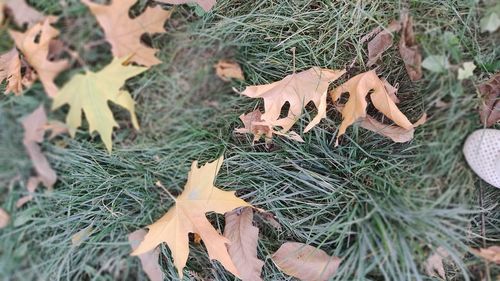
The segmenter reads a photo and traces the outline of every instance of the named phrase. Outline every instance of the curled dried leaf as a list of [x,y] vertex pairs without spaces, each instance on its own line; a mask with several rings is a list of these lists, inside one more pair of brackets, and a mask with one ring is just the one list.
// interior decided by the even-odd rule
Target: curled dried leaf
[[487,127],[491,127],[500,120],[500,73],[497,73],[488,81],[478,86],[479,91],[484,99],[482,106],[480,108],[480,112],[481,122]]
[[244,80],[244,76],[241,68],[239,64],[238,63],[226,60],[221,60],[216,64],[214,66],[215,70],[218,77],[225,81],[230,81],[231,79]]
[[409,76],[412,81],[416,81],[422,79],[422,57],[417,43],[415,37],[413,30],[413,23],[412,18],[407,11],[403,11],[401,15],[400,21],[402,25],[401,38],[399,44],[399,51],[405,65],[405,67]]

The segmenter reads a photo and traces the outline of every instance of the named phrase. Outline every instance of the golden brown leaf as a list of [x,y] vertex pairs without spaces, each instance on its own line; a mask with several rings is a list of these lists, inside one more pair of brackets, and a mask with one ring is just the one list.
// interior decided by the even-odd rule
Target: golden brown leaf
[[21,63],[21,61],[19,58],[19,54],[16,48],[14,48],[6,53],[0,55],[0,83],[7,79],[7,85],[4,93],[7,94],[12,92],[18,96],[22,91]]
[[420,119],[415,123],[411,129],[407,129],[397,126],[384,124],[369,116],[363,118],[360,124],[361,127],[391,139],[392,140],[397,143],[403,143],[412,140],[414,136],[414,132],[415,128],[425,123],[428,116],[424,113]]
[[387,28],[377,34],[373,39],[369,41],[368,46],[368,59],[367,66],[369,67],[375,64],[381,57],[383,53],[393,45],[393,32],[396,32],[400,30],[401,26],[400,22],[393,20]]
[[500,73],[496,73],[490,80],[479,85],[478,88],[484,100],[482,105],[480,109],[480,113],[481,121],[486,127],[491,127],[500,120]]
[[260,276],[264,262],[257,258],[258,237],[259,229],[253,225],[253,211],[251,207],[247,207],[234,210],[225,214],[225,222],[224,235],[231,243],[227,246],[229,254],[233,262],[240,274],[240,278],[244,281],[259,281],[263,279]]
[[40,81],[41,81],[48,96],[53,97],[57,94],[58,88],[53,81],[58,75],[58,74],[69,66],[69,62],[65,59],[56,61],[55,62],[48,60],[49,48],[49,44],[51,40],[59,35],[59,31],[51,26],[55,19],[50,17],[41,22],[36,24],[23,33],[11,30],[9,32],[11,36],[14,40],[17,47],[24,55],[29,64],[37,71]]
[[370,99],[375,107],[387,117],[393,121],[399,126],[409,130],[414,127],[413,126],[404,114],[399,110],[394,102],[389,95],[383,83],[373,70],[355,76],[331,92],[332,98],[334,102],[340,99],[342,93],[347,92],[349,93],[349,98],[342,111],[343,120],[340,126],[336,144],[338,144],[339,137],[343,135],[348,127],[360,119],[366,117],[367,102],[366,99],[367,95],[373,90],[373,91],[370,95]]
[[223,191],[214,186],[214,181],[223,161],[222,157],[215,161],[198,168],[198,162],[193,162],[184,191],[175,200],[175,205],[160,219],[147,227],[149,231],[142,242],[132,255],[140,255],[153,249],[163,242],[166,242],[171,251],[174,262],[181,280],[189,253],[189,233],[198,233],[204,242],[210,259],[218,260],[225,268],[236,276],[240,276],[238,271],[230,257],[226,248],[229,240],[219,234],[206,218],[206,212],[212,212],[223,214],[239,207],[250,206],[249,204],[235,196],[233,191]]
[[399,51],[405,65],[405,67],[409,76],[412,81],[416,81],[422,79],[422,70],[421,66],[422,62],[422,59],[418,44],[416,43],[415,36],[413,30],[413,22],[407,11],[403,11],[401,15],[400,21],[402,25],[401,38],[399,44]]
[[[163,281],[164,279],[163,273],[160,265],[158,261],[160,255],[160,251],[158,247],[157,247],[152,250],[144,253],[138,256],[141,262],[142,268],[147,275],[151,281]],[[147,233],[144,229],[139,229],[129,234],[128,239],[131,246],[134,251],[144,239]]]
[[38,11],[27,4],[25,0],[6,0],[5,5],[10,11],[13,17],[14,22],[21,27],[26,24],[29,26],[31,26],[43,20],[44,19],[44,15]]
[[232,79],[244,80],[244,78],[242,70],[239,64],[238,63],[226,60],[221,60],[215,65],[214,66],[215,70],[218,77],[225,81],[229,81]]
[[202,7],[206,12],[210,11],[215,4],[216,4],[216,0],[156,0],[159,2],[170,4],[174,4],[176,5],[188,3],[196,3]]
[[486,260],[500,265],[500,246],[491,246],[487,248],[481,248],[477,250],[473,250],[477,255]]
[[294,242],[286,242],[273,254],[272,259],[280,270],[289,275],[297,278],[303,281],[325,281],[331,279],[335,274],[341,262],[340,258],[330,256],[322,250],[306,244]]
[[9,222],[10,218],[9,214],[2,208],[0,208],[0,229],[1,229],[7,226]]
[[129,17],[129,10],[138,0],[112,0],[109,5],[103,5],[94,3],[89,0],[82,0],[82,3],[88,6],[92,13],[94,14],[105,33],[107,41],[112,45],[112,52],[115,57],[127,57],[133,55],[130,61],[147,67],[161,63],[159,59],[155,57],[156,49],[148,47],[141,42],[141,36],[146,33],[152,34],[165,32],[164,25],[165,21],[170,18],[171,12],[163,9],[158,5],[154,7],[147,7],[143,13],[133,19]]

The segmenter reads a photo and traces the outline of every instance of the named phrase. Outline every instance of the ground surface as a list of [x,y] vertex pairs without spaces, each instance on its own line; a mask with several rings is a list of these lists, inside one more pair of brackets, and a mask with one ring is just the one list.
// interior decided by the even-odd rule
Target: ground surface
[[[494,244],[500,237],[498,203],[500,192],[478,180],[464,163],[461,147],[466,136],[481,126],[476,108],[481,103],[474,86],[494,71],[499,58],[498,35],[480,34],[478,24],[488,5],[471,1],[355,1],[309,0],[293,1],[271,0],[252,1],[220,0],[213,12],[199,16],[191,6],[176,7],[173,17],[166,25],[167,34],[154,37],[153,45],[160,47],[158,55],[164,62],[127,84],[137,102],[141,131],[133,131],[127,115],[116,110],[121,129],[114,132],[114,153],[108,155],[98,137],[90,135],[84,127],[74,140],[66,137],[42,145],[60,178],[53,192],[37,191],[34,201],[19,209],[14,208],[16,200],[25,193],[26,180],[30,174],[31,164],[21,144],[22,134],[19,118],[34,110],[41,101],[50,104],[38,83],[21,97],[0,96],[0,205],[11,213],[14,222],[0,232],[0,280],[146,280],[137,258],[131,257],[126,235],[157,220],[173,203],[154,183],[159,179],[175,194],[182,190],[191,162],[213,160],[223,153],[227,159],[216,182],[219,187],[231,190],[254,205],[274,213],[283,227],[280,231],[260,221],[259,257],[266,261],[263,276],[265,280],[290,280],[274,266],[269,257],[284,241],[291,240],[319,246],[330,254],[344,257],[336,280],[428,280],[423,265],[427,256],[440,245],[453,255],[445,263],[448,280],[480,280],[488,271],[493,281],[499,270],[466,253],[467,248]],[[375,27],[387,25],[406,6],[414,17],[417,39],[424,57],[433,54],[449,56],[452,65],[473,60],[479,67],[473,80],[459,82],[454,71],[437,75],[426,72],[423,81],[411,84],[395,47],[385,54],[377,71],[392,83],[400,83],[401,110],[414,122],[425,111],[431,119],[416,131],[415,140],[406,144],[396,144],[356,126],[351,127],[338,148],[333,146],[340,117],[333,109],[328,114],[329,118],[304,136],[304,144],[278,138],[270,150],[262,144],[251,146],[251,136],[233,135],[233,128],[241,126],[238,117],[263,103],[238,96],[230,87],[241,90],[246,86],[279,80],[292,71],[292,48],[296,47],[296,67],[300,70],[315,66],[337,69],[346,67],[355,59],[354,74],[366,70],[366,45],[359,44],[361,37]],[[111,60],[108,44],[87,45],[102,38],[102,32],[86,8],[76,0],[55,1],[31,1],[41,10],[66,17],[58,25],[63,31],[62,39],[79,52],[90,68],[98,69]],[[184,280],[235,280],[218,263],[209,261],[203,245],[192,246]],[[234,58],[242,65],[247,81],[228,84],[215,78],[211,65],[221,58]],[[162,264],[169,281],[178,277],[167,248],[162,247]],[[96,230],[78,247],[71,246],[71,235],[90,225]],[[6,51],[11,44],[3,28],[0,47]],[[222,216],[209,215],[215,227],[221,230]],[[51,114],[50,118],[64,120],[63,111]],[[306,115],[295,130],[300,131],[310,118]],[[60,78],[61,82],[68,78],[72,71]]]

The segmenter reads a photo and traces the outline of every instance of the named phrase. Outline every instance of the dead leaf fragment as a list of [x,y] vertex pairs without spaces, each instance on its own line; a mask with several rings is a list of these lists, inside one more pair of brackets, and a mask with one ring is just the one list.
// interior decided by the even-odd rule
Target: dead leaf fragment
[[472,250],[473,252],[482,258],[490,262],[492,262],[500,265],[500,246],[491,246],[487,248],[481,248],[477,250],[473,249]]
[[392,85],[384,78],[381,79],[384,84],[386,90],[389,96],[394,103],[398,104],[400,101],[396,94],[397,94],[398,90],[398,88],[397,88]]
[[244,80],[244,78],[242,70],[239,64],[238,63],[226,60],[220,60],[214,67],[216,71],[216,75],[224,81],[230,81],[231,79]]
[[189,233],[199,233],[207,249],[210,259],[218,260],[225,268],[236,276],[240,275],[227,250],[226,246],[230,241],[219,234],[206,217],[206,212],[212,212],[223,214],[239,207],[251,206],[235,196],[233,191],[223,191],[214,186],[214,181],[223,161],[222,157],[217,160],[206,164],[198,169],[198,162],[193,162],[184,191],[175,200],[175,205],[160,219],[147,227],[149,231],[138,248],[133,251],[132,255],[140,255],[153,249],[163,242],[166,242],[171,251],[174,262],[181,280],[189,253]]
[[84,241],[93,233],[94,229],[92,225],[89,226],[79,231],[73,235],[72,234],[71,241],[73,246],[79,246]]
[[[259,125],[266,126],[272,130],[277,127],[276,131],[282,134],[287,133],[295,123],[302,113],[304,108],[309,102],[313,102],[317,109],[318,113],[305,128],[304,133],[311,129],[326,117],[327,97],[327,92],[329,84],[337,79],[345,73],[345,70],[336,70],[322,69],[318,67],[310,68],[312,69],[289,75],[280,81],[268,84],[247,87],[242,94],[252,98],[263,98],[265,111],[261,116],[261,122],[253,122],[253,125]],[[282,107],[289,103],[288,115],[284,118],[280,118]]]
[[133,19],[129,17],[129,10],[138,0],[112,0],[109,5],[103,5],[94,3],[89,0],[81,0],[91,11],[94,14],[105,33],[107,41],[112,45],[112,52],[115,57],[126,57],[132,55],[131,61],[148,67],[162,62],[154,54],[158,51],[141,43],[141,36],[146,33],[152,34],[165,32],[164,25],[165,21],[170,18],[171,12],[163,9],[160,5],[153,7],[148,6],[144,12]]
[[10,220],[10,217],[8,213],[2,208],[0,208],[0,229],[1,229],[7,226]]
[[11,92],[18,96],[22,91],[21,63],[21,61],[19,58],[19,54],[16,48],[14,48],[6,53],[0,55],[0,83],[7,79],[7,85],[4,93],[7,94]]
[[26,24],[29,26],[31,26],[43,20],[45,16],[41,13],[26,3],[26,0],[6,0],[5,5],[12,15],[14,21],[18,26],[22,26]]
[[280,270],[289,275],[297,278],[303,281],[325,281],[331,279],[335,274],[341,262],[340,258],[330,256],[322,250],[306,244],[294,242],[286,242],[273,254],[272,259]]
[[368,59],[367,66],[369,67],[375,64],[381,57],[383,53],[393,45],[393,32],[397,32],[401,29],[401,25],[399,21],[394,20],[390,23],[388,27],[377,34],[373,39],[369,41],[368,46]]
[[256,123],[263,122],[262,117],[262,113],[257,109],[247,114],[243,114],[238,118],[244,123],[244,128],[236,128],[234,132],[243,134],[246,133],[250,133],[254,135],[253,141],[254,143],[264,136],[266,143],[270,143],[272,139],[273,131],[269,126],[261,125],[256,125]]
[[33,176],[29,178],[26,186],[29,193],[29,195],[24,196],[17,200],[16,205],[17,208],[19,208],[23,206],[25,204],[33,199],[33,194],[41,181],[42,180],[38,177],[35,177]]
[[422,77],[422,70],[421,66],[422,62],[422,57],[417,43],[415,37],[413,30],[413,24],[412,17],[408,13],[408,11],[403,11],[401,15],[400,23],[402,24],[401,37],[399,44],[399,51],[405,65],[406,70],[411,80],[414,81],[420,80]]
[[436,276],[437,272],[438,276],[444,279],[446,278],[445,273],[443,262],[443,259],[448,258],[449,254],[444,247],[438,247],[434,253],[428,257],[424,265],[425,266],[426,274],[429,276]]
[[415,123],[411,129],[407,129],[397,126],[384,124],[369,116],[368,116],[361,121],[360,126],[365,129],[369,130],[386,137],[397,143],[402,143],[407,142],[413,139],[414,135],[414,129],[419,126],[425,123],[427,118],[427,114],[423,114],[421,118]]
[[349,98],[342,111],[343,120],[341,124],[338,132],[336,145],[338,145],[338,139],[345,133],[347,128],[355,122],[362,118],[366,117],[367,102],[365,97],[372,91],[370,98],[375,108],[381,112],[387,117],[393,121],[399,126],[409,130],[413,128],[413,126],[404,114],[399,110],[387,91],[383,83],[373,70],[355,76],[332,91],[331,95],[334,102],[338,100],[344,92],[349,92]]
[[[158,261],[160,255],[160,251],[158,247],[157,247],[152,250],[144,253],[138,256],[141,262],[143,270],[147,275],[151,281],[163,281],[164,279],[163,272],[160,265]],[[139,229],[129,234],[128,239],[131,246],[134,251],[144,239],[147,233],[144,229]]]
[[480,108],[480,112],[481,122],[487,127],[491,127],[500,120],[500,73],[496,73],[491,79],[484,83],[478,86],[479,91],[484,99],[482,106]]
[[264,262],[258,259],[257,255],[258,237],[259,229],[253,225],[253,210],[249,207],[234,210],[225,214],[225,222],[224,235],[231,243],[227,246],[229,254],[234,264],[238,270],[243,281],[258,281],[262,280],[261,275],[262,269]]
[[181,4],[192,3],[196,3],[199,5],[207,12],[211,10],[214,5],[215,7],[216,1],[217,0],[156,0],[159,2],[170,4],[180,5]]
[[61,72],[69,66],[69,62],[65,59],[56,61],[52,61],[48,60],[49,50],[49,45],[51,40],[59,35],[59,31],[50,25],[56,20],[52,17],[48,17],[42,22],[36,24],[23,33],[17,31],[9,30],[9,34],[14,40],[17,47],[24,55],[29,64],[36,70],[39,78],[43,85],[45,90],[49,97],[54,97],[58,91],[58,87],[55,85],[54,80],[59,74]]

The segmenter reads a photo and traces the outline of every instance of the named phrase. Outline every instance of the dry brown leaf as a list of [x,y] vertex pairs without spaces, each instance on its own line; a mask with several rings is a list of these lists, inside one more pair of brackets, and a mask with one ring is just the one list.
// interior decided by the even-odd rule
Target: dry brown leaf
[[412,81],[416,81],[422,79],[422,67],[421,69],[422,57],[419,48],[418,44],[416,43],[415,36],[413,30],[413,24],[412,19],[409,15],[407,11],[403,11],[401,15],[400,23],[402,24],[401,37],[399,44],[399,51],[405,65],[405,67],[409,76]]
[[256,125],[255,123],[263,122],[263,120],[261,119],[262,113],[257,109],[247,114],[243,114],[238,118],[244,123],[244,128],[236,128],[234,132],[243,134],[246,133],[250,133],[254,135],[253,143],[254,143],[264,136],[265,140],[267,144],[272,141],[273,131],[269,126],[261,125]]
[[474,254],[475,253],[482,258],[490,262],[492,262],[500,265],[500,246],[491,246],[487,248],[481,248],[477,250],[473,249]]
[[443,263],[443,259],[448,257],[450,255],[449,254],[444,247],[438,247],[435,253],[434,253],[428,257],[424,265],[425,266],[426,274],[429,276],[436,276],[436,272],[442,279],[446,279],[445,272]]
[[330,256],[322,250],[306,244],[294,242],[286,242],[273,254],[272,259],[280,270],[289,275],[297,278],[303,281],[324,281],[331,279],[335,274],[341,262],[340,258]]
[[366,117],[367,102],[366,99],[367,95],[373,90],[374,91],[370,94],[370,98],[375,108],[381,112],[387,117],[393,121],[399,126],[408,130],[414,127],[404,114],[399,110],[387,91],[383,83],[373,70],[355,76],[331,92],[332,98],[334,102],[340,99],[342,93],[347,92],[349,93],[349,98],[342,111],[343,120],[340,126],[336,143],[337,146],[339,137],[343,135],[348,127],[360,119]]
[[383,53],[393,45],[393,32],[397,32],[401,29],[401,25],[399,21],[394,20],[390,23],[388,27],[377,34],[373,39],[369,41],[368,46],[368,59],[367,66],[369,67],[375,64],[381,57]]
[[206,217],[206,212],[212,212],[223,214],[239,207],[250,206],[249,204],[235,196],[234,191],[224,191],[214,186],[214,181],[223,161],[222,157],[218,160],[206,164],[198,169],[198,162],[193,162],[184,191],[175,200],[175,205],[160,219],[147,227],[149,231],[142,242],[132,255],[139,255],[154,249],[161,243],[166,242],[171,251],[175,265],[181,280],[189,253],[189,233],[198,233],[204,242],[210,259],[217,260],[229,271],[239,278],[239,273],[227,251],[226,246],[230,241],[219,234]]
[[253,225],[253,211],[251,207],[247,207],[234,210],[225,214],[225,222],[224,235],[231,243],[227,246],[229,254],[234,264],[238,270],[243,281],[257,281],[262,280],[261,276],[262,268],[265,263],[257,258],[258,237],[259,229]]
[[156,0],[159,2],[178,5],[188,3],[196,3],[202,7],[206,12],[210,11],[215,4],[216,4],[216,0]]
[[42,22],[36,24],[23,33],[11,30],[9,32],[11,36],[14,40],[17,47],[24,55],[29,64],[35,69],[49,97],[54,97],[57,93],[59,88],[55,85],[54,80],[58,75],[58,74],[69,66],[69,62],[65,59],[56,61],[55,62],[48,60],[49,48],[50,41],[59,35],[59,31],[50,25],[56,20],[52,17],[48,17]]
[[425,123],[427,119],[427,115],[424,113],[420,119],[415,123],[413,124],[413,128],[407,129],[397,126],[384,124],[369,116],[363,119],[360,124],[361,127],[391,139],[397,143],[403,143],[412,140],[414,136],[414,132],[415,128]]
[[[164,279],[163,273],[160,265],[158,261],[160,255],[160,251],[158,247],[157,247],[152,250],[144,253],[138,256],[141,262],[142,268],[151,281],[163,281]],[[144,239],[147,233],[144,229],[139,229],[129,234],[128,239],[131,246],[132,250],[135,250]]]
[[239,64],[238,63],[226,60],[219,60],[219,61],[214,67],[216,71],[216,75],[220,78],[225,81],[229,81],[232,79],[244,80],[244,76],[241,68]]
[[47,188],[51,189],[57,179],[57,176],[55,172],[50,166],[48,161],[42,152],[38,143],[42,142],[45,130],[44,130],[47,120],[43,104],[32,113],[22,119],[22,124],[25,132],[24,134],[23,143],[33,164],[38,176],[42,182]]
[[481,121],[486,127],[491,127],[500,120],[500,73],[497,73],[488,81],[478,86],[479,91],[483,97],[484,101],[480,109],[480,113]]
[[[310,68],[312,69],[289,75],[280,81],[268,84],[247,87],[242,94],[252,98],[262,98],[264,101],[264,106],[265,110],[261,117],[262,122],[253,122],[253,125],[260,125],[269,127],[271,129],[278,128],[274,133],[278,132],[285,135],[295,123],[302,113],[305,106],[310,102],[314,103],[318,111],[317,115],[313,119],[305,128],[304,133],[311,129],[326,117],[327,97],[327,92],[329,84],[337,79],[346,72],[343,70],[336,70],[322,69],[318,67]],[[290,104],[287,117],[280,118],[281,110],[286,103]]]
[[13,49],[6,53],[0,55],[0,83],[7,79],[7,85],[4,93],[7,94],[11,92],[18,96],[22,91],[21,63],[17,49],[13,47]]
[[38,185],[41,181],[42,180],[38,177],[30,177],[28,180],[27,185],[28,186],[26,186],[29,193],[29,195],[24,196],[17,200],[16,205],[17,208],[19,208],[23,206],[25,204],[33,199],[33,194],[35,191]]
[[27,4],[25,0],[6,0],[5,5],[13,16],[13,19],[16,24],[21,27],[26,24],[29,26],[31,26],[43,20],[45,16],[41,13]]
[[155,56],[157,49],[151,48],[141,43],[141,36],[146,33],[152,34],[165,32],[164,25],[165,21],[170,18],[171,12],[163,9],[160,5],[153,7],[148,6],[144,12],[133,19],[129,17],[129,10],[138,0],[112,0],[109,5],[103,5],[94,3],[89,0],[82,0],[82,3],[88,6],[92,13],[94,14],[105,33],[107,41],[112,45],[112,52],[115,57],[122,58],[133,55],[130,61],[146,66],[153,66],[162,62]]
[[8,213],[2,208],[0,208],[0,229],[1,229],[7,226],[10,220],[10,217]]

